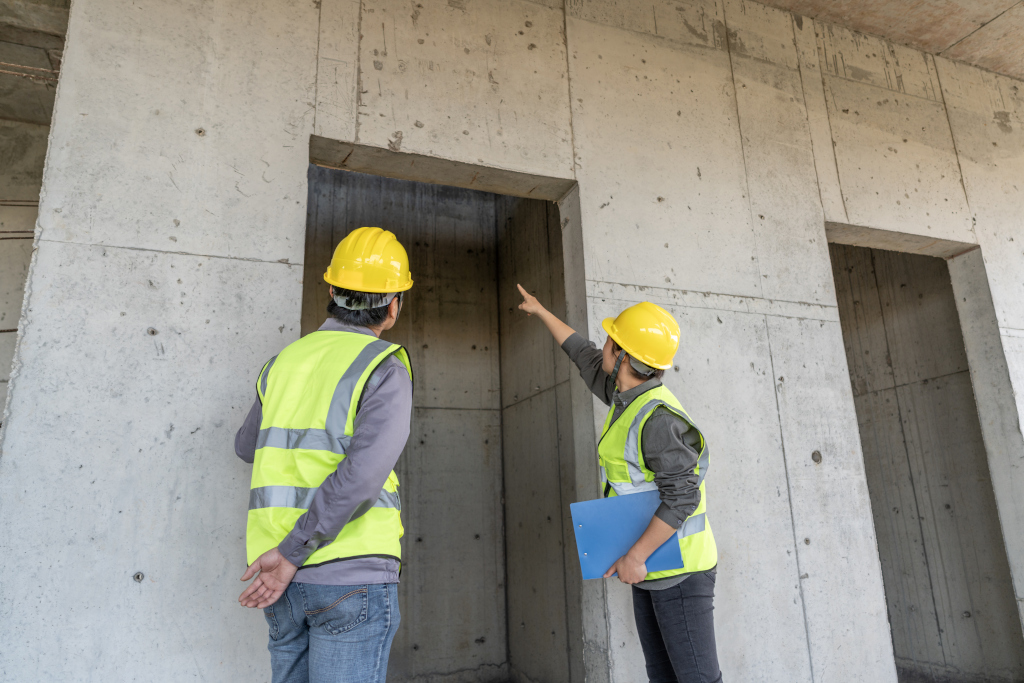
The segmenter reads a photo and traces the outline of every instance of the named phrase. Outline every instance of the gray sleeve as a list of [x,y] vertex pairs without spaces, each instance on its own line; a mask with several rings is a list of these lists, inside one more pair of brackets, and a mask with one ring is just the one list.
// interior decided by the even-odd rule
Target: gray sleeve
[[301,566],[314,551],[334,540],[348,522],[364,514],[377,500],[382,488],[405,446],[411,429],[412,401],[412,381],[403,364],[392,356],[382,363],[371,376],[364,391],[355,420],[354,432],[344,459],[320,486],[308,511],[298,519],[292,531],[278,546],[281,553],[294,565]]
[[250,464],[254,463],[257,439],[262,419],[262,405],[258,396],[236,435],[234,445],[236,455],[245,462]]
[[581,377],[595,396],[607,405],[611,405],[611,401],[614,391],[614,380],[602,369],[603,355],[593,342],[585,339],[577,333],[574,333],[560,345],[563,350],[579,370]]
[[698,476],[695,471],[699,455],[693,445],[698,435],[684,420],[666,410],[659,408],[645,423],[641,439],[643,455],[647,467],[655,473],[655,481],[662,501],[655,515],[677,530],[699,505],[701,497],[698,482]]

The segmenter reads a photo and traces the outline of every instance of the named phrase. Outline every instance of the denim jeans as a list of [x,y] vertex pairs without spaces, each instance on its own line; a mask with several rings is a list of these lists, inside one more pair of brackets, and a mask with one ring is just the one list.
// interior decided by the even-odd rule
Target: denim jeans
[[722,677],[718,662],[713,619],[713,602],[716,570],[696,573],[671,588],[656,591],[633,588],[634,613],[638,632],[645,658],[647,674],[650,683],[721,683]]
[[293,582],[275,604],[264,610],[269,627],[269,649],[271,657],[273,683],[385,683],[389,652],[400,621],[396,584],[377,584],[344,586],[297,583]]

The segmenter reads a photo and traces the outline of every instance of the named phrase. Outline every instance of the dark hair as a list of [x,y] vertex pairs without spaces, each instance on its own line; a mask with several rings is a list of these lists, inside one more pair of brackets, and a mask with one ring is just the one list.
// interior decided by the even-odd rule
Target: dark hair
[[332,296],[328,303],[327,313],[342,323],[355,326],[374,327],[381,325],[388,317],[388,303],[384,303],[388,298],[389,294],[383,294],[360,292],[333,286],[334,297],[344,298],[349,305],[366,305],[370,307],[359,310],[351,310],[338,305]]
[[[655,369],[635,359],[627,353],[626,359],[624,359],[624,364],[627,366],[629,374],[634,378],[640,380],[661,379],[666,371],[662,369]],[[612,339],[613,352],[617,357],[622,350],[616,342]],[[637,370],[634,364],[638,365],[646,369],[655,370],[650,374],[643,374]]]

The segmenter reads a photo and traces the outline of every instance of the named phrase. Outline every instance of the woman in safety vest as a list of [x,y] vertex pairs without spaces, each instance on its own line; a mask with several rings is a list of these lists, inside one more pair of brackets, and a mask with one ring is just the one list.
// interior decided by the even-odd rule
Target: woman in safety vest
[[[679,342],[679,326],[668,311],[650,302],[641,302],[602,322],[608,337],[601,351],[546,309],[520,285],[524,300],[519,309],[539,317],[572,361],[593,393],[610,407],[598,447],[605,496],[624,495],[658,489],[661,502],[647,529],[631,548],[606,571],[605,579],[617,573],[619,580],[632,586],[634,613],[650,683],[714,683],[722,681],[714,636],[713,603],[718,551],[706,512],[705,476],[709,465],[708,444],[674,395],[660,382],[665,370],[672,367]],[[646,558],[674,535],[679,541],[684,569],[647,573]]]

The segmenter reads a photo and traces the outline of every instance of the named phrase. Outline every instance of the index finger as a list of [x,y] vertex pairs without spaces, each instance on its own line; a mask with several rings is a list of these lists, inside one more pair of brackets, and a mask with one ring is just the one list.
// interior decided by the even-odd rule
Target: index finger
[[524,299],[529,297],[530,296],[526,290],[522,287],[522,285],[517,283],[517,287],[520,292],[524,298]]

